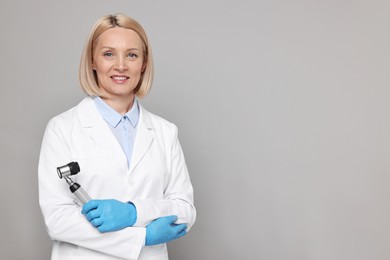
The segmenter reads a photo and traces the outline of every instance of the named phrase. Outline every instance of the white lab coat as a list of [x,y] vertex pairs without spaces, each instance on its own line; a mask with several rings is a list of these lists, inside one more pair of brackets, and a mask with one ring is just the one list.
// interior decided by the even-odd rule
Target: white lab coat
[[[52,260],[92,260],[144,259],[163,260],[168,259],[166,244],[151,246],[145,246],[146,225],[156,218],[169,215],[178,215],[178,223],[186,223],[190,228],[195,221],[196,213],[193,203],[193,191],[182,150],[178,139],[176,126],[140,107],[140,116],[130,169],[128,169],[126,157],[120,145],[97,110],[91,97],[87,97],[75,107],[51,119],[47,125],[42,144],[38,171],[39,179],[39,201],[49,236],[53,239]],[[93,199],[116,199],[124,202],[131,201],[135,204],[137,211],[137,221],[134,226],[115,232],[101,233],[89,223],[81,213],[81,207],[77,199],[69,190],[67,183],[57,175],[56,168],[76,160],[80,166],[80,173],[73,177]]]

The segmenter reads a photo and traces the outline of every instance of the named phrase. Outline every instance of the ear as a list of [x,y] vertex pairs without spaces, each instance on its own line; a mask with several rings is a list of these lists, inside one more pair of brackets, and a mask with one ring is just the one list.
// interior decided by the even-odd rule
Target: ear
[[146,68],[146,65],[143,65],[142,68],[141,72],[142,70],[142,73],[145,72]]

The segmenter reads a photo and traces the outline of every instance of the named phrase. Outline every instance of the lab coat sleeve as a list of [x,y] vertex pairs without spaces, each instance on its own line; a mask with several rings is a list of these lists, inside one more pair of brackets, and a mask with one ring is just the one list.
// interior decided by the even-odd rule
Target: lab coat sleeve
[[64,126],[60,121],[60,128],[55,122],[59,120],[51,120],[48,124],[43,139],[41,150],[38,170],[39,188],[39,201],[48,233],[52,240],[62,241],[124,259],[137,259],[145,242],[145,228],[141,227],[133,227],[114,232],[105,233],[101,233],[89,223],[81,212],[81,208],[69,190],[68,186],[64,180],[59,178],[56,172],[56,167],[69,163],[71,160],[69,143],[71,130],[63,130]]
[[135,205],[137,209],[137,222],[134,226],[143,226],[160,217],[171,215],[177,215],[178,217],[177,224],[187,224],[189,230],[195,222],[196,216],[196,210],[194,206],[193,189],[182,149],[178,137],[177,128],[175,125],[170,144],[167,150],[168,166],[168,173],[165,179],[163,199],[136,199],[132,201]]

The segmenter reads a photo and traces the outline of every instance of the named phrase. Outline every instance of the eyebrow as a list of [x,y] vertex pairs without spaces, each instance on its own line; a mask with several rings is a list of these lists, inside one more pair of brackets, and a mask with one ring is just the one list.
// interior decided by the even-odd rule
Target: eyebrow
[[[106,49],[115,50],[115,48],[107,46],[103,46],[102,48],[101,46],[101,49],[105,49],[106,47]],[[139,48],[130,48],[125,51],[137,50],[138,52]]]

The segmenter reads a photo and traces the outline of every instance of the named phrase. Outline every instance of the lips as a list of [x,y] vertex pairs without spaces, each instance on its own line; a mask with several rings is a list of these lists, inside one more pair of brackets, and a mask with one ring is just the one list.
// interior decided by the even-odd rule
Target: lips
[[116,76],[111,76],[111,78],[116,82],[120,82],[118,83],[126,81],[126,80],[130,78],[126,76],[122,76],[114,75]]
[[112,76],[111,78],[115,80],[125,80],[129,78],[130,77],[124,76]]

